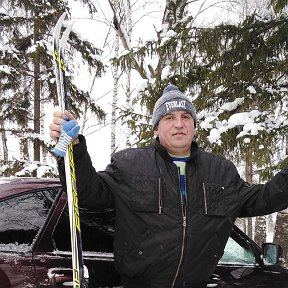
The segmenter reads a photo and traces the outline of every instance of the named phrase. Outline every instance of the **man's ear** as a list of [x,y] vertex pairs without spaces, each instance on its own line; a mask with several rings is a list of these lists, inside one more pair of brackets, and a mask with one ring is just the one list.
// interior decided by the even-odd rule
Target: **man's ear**
[[157,127],[154,129],[154,136],[158,137],[159,135]]

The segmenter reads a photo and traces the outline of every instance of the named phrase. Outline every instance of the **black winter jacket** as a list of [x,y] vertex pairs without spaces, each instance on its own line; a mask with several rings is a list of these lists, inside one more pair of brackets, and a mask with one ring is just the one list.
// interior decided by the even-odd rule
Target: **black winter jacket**
[[[92,165],[86,146],[84,137],[80,135],[80,143],[74,146],[74,150],[79,206],[88,208],[115,207],[116,215],[114,242],[114,260],[116,268],[121,274],[131,277],[142,276],[151,280],[151,287],[190,287],[197,288],[205,284],[223,254],[224,248],[231,231],[233,224],[237,217],[253,216],[267,214],[287,208],[288,202],[288,170],[284,170],[277,174],[267,183],[249,186],[240,177],[234,165],[229,161],[221,157],[202,151],[194,141],[191,150],[191,159],[186,166],[187,205],[185,207],[181,199],[178,171],[164,147],[156,140],[154,145],[143,148],[126,149],[116,153],[112,157],[111,162],[104,171],[96,172]],[[59,165],[60,178],[64,179],[63,165]]]

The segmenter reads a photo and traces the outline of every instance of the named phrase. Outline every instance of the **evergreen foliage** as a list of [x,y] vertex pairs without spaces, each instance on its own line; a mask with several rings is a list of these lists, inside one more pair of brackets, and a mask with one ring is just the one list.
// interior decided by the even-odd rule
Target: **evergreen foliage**
[[[140,61],[146,58],[159,59],[157,68],[151,74],[152,79],[147,80],[147,88],[134,99],[135,106],[130,108],[130,112],[124,109],[121,114],[121,118],[124,122],[128,115],[134,115],[127,121],[135,137],[137,145],[148,144],[151,140],[152,132],[149,126],[154,104],[161,95],[164,87],[169,82],[178,85],[180,89],[190,95],[198,111],[198,123],[197,140],[205,149],[225,156],[239,163],[248,159],[253,159],[253,164],[259,168],[261,179],[266,179],[272,175],[274,169],[278,169],[283,157],[285,142],[282,137],[287,134],[287,63],[288,19],[286,14],[280,16],[262,19],[253,14],[237,25],[222,24],[212,28],[194,27],[192,17],[185,17],[168,31],[160,36],[158,40],[146,42],[143,46],[135,48],[129,53],[114,60],[124,71],[127,67],[136,68],[130,60],[132,56]],[[251,130],[246,131],[243,123],[232,125],[228,120],[234,113],[249,112],[254,114],[255,131]],[[222,131],[217,140],[211,141],[211,132]],[[169,67],[170,72],[168,77],[163,77],[163,71]],[[137,105],[141,107],[141,113],[135,113]],[[270,167],[262,170],[263,166]]]
[[[52,56],[52,36],[55,25],[60,15],[65,11],[69,11],[68,1],[59,1],[3,0],[0,18],[1,36],[0,41],[2,45],[0,52],[0,88],[1,92],[0,105],[0,119],[1,127],[5,127],[5,133],[11,133],[20,139],[27,138],[28,132],[31,140],[25,143],[34,143],[34,161],[41,161],[40,156],[48,148],[41,138],[40,131],[41,120],[45,116],[41,110],[41,105],[51,104],[57,105],[57,95]],[[96,114],[98,119],[103,120],[105,116],[104,111],[92,101],[88,92],[80,90],[74,83],[72,75],[76,68],[75,56],[80,58],[97,77],[101,76],[105,69],[104,65],[99,59],[101,51],[72,31],[71,36],[68,42],[70,47],[66,57],[67,63],[67,88],[70,101],[69,105],[71,111],[78,117],[84,112],[85,107],[89,107],[92,112]],[[96,9],[92,1],[88,0],[80,1],[86,6],[91,14],[95,13]],[[21,157],[33,161],[28,154]],[[19,148],[28,153],[28,149]],[[2,141],[6,141],[3,136]]]

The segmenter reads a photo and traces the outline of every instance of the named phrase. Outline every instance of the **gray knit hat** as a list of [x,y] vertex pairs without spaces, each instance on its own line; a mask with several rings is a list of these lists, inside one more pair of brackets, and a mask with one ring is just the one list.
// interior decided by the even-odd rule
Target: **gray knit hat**
[[157,101],[155,104],[153,112],[152,121],[152,129],[154,130],[161,118],[167,114],[174,111],[185,111],[191,114],[194,120],[196,126],[197,119],[196,114],[196,110],[194,106],[190,100],[181,92],[177,86],[170,84],[165,87],[165,88],[162,95]]

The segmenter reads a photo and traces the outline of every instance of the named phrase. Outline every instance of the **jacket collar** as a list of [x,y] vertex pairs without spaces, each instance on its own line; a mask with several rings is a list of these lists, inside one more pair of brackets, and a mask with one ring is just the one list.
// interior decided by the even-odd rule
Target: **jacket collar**
[[[155,148],[158,153],[166,160],[172,162],[172,159],[168,152],[166,148],[160,144],[160,142],[158,136],[155,140],[154,145]],[[198,150],[199,149],[198,146],[197,142],[193,141],[192,140],[191,149],[190,159],[191,158],[188,162],[189,162],[197,156]]]

